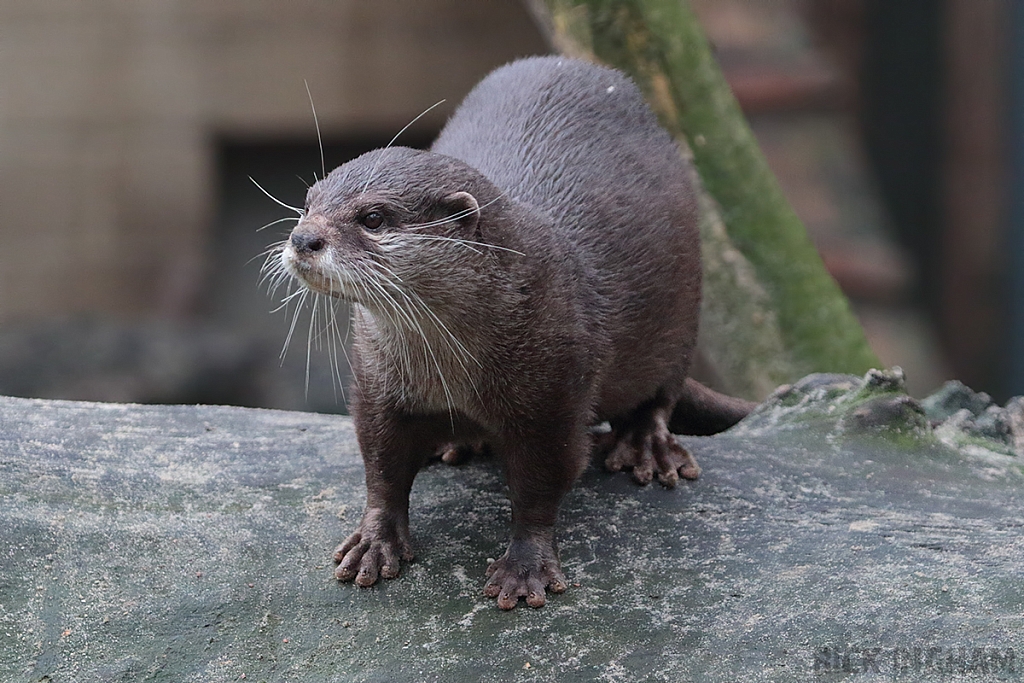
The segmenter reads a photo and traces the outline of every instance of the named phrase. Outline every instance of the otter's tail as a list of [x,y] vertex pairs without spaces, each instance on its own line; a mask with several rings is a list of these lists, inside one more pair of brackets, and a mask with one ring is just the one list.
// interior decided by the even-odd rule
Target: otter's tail
[[718,433],[734,425],[751,412],[758,404],[719,393],[692,379],[687,379],[684,387],[684,391],[675,406],[669,425],[670,431],[678,434],[700,436]]

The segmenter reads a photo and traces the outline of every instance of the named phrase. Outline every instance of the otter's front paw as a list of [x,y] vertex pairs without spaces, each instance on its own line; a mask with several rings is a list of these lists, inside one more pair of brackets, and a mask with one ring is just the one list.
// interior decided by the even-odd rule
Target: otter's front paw
[[489,578],[484,589],[486,597],[497,597],[497,605],[504,610],[512,610],[521,598],[525,598],[528,605],[535,608],[542,607],[546,601],[546,590],[556,593],[563,593],[568,586],[555,550],[548,542],[527,540],[519,541],[513,540],[503,557],[491,563],[486,572]]
[[338,565],[333,573],[339,581],[352,581],[361,586],[371,586],[381,577],[389,579],[399,576],[401,560],[410,561],[414,558],[407,521],[379,510],[367,509],[358,529],[347,538],[334,552],[334,560]]

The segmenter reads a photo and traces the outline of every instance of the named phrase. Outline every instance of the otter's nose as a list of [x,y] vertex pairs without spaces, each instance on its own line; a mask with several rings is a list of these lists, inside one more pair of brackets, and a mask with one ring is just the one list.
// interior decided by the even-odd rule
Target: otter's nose
[[293,232],[290,238],[290,242],[295,250],[300,253],[311,253],[320,251],[324,248],[325,242],[322,238],[307,234],[303,234],[298,232]]

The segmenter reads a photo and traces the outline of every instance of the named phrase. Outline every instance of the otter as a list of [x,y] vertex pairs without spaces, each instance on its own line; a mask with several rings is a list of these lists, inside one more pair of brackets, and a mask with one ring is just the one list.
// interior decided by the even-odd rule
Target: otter
[[[311,291],[353,303],[353,385],[350,406],[365,467],[367,501],[359,527],[335,550],[336,578],[365,586],[399,575],[401,562],[414,559],[408,519],[409,494],[418,470],[440,449],[487,447],[501,461],[512,505],[511,538],[505,554],[488,566],[484,593],[509,610],[522,598],[533,608],[546,604],[546,592],[560,593],[568,587],[556,550],[555,527],[559,503],[597,450],[610,470],[631,469],[638,483],[658,480],[667,487],[699,475],[699,466],[671,433],[711,433],[727,428],[748,414],[753,404],[719,394],[687,378],[697,336],[702,281],[697,208],[686,160],[647,106],[634,83],[616,70],[560,56],[518,60],[491,73],[463,100],[428,152],[394,146],[369,152],[337,168],[309,189],[303,214],[280,251],[280,268]],[[592,426],[606,422],[612,430],[597,436]]]

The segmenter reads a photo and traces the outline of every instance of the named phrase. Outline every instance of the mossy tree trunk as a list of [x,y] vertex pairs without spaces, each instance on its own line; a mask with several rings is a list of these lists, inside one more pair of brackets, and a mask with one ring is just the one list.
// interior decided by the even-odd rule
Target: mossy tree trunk
[[639,85],[664,126],[675,135],[685,153],[691,154],[700,177],[705,265],[705,300],[701,350],[727,391],[759,398],[774,384],[795,380],[809,372],[823,371],[859,374],[879,364],[845,298],[825,269],[801,222],[784,197],[755,140],[686,0],[527,0],[553,45],[563,53],[606,63],[628,73]]

